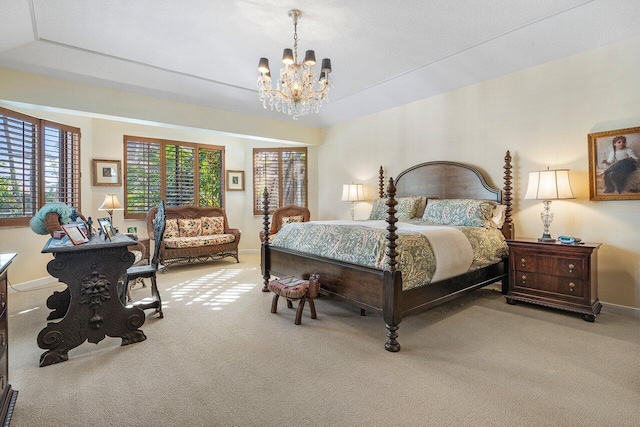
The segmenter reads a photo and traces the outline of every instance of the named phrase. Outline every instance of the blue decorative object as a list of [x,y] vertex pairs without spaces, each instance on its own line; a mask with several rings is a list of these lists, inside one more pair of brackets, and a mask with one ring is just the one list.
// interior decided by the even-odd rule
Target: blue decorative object
[[30,221],[30,227],[35,233],[43,235],[49,234],[45,226],[44,220],[48,213],[54,212],[59,214],[59,220],[62,225],[71,222],[71,216],[73,209],[69,206],[61,202],[49,202],[44,205]]

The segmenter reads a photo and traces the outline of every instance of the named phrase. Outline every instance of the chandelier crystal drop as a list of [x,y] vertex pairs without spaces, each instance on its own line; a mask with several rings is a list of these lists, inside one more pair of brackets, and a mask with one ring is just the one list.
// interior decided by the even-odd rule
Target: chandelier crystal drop
[[289,48],[284,49],[282,61],[283,65],[274,89],[271,84],[271,75],[267,58],[260,58],[258,69],[260,73],[257,84],[259,92],[259,98],[263,103],[265,110],[268,106],[291,116],[296,120],[301,116],[305,116],[312,112],[318,113],[323,103],[328,102],[329,92],[333,82],[329,80],[329,74],[332,70],[330,59],[326,58],[322,60],[319,79],[312,68],[316,63],[314,50],[307,50],[303,62],[298,63],[298,48],[297,23],[302,13],[296,9],[289,11],[289,16],[293,19],[294,27],[294,45],[293,50]]

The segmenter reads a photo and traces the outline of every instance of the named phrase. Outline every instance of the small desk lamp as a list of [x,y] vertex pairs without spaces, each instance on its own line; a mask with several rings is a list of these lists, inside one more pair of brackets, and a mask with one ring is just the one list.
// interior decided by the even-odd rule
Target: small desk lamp
[[107,211],[110,217],[111,224],[113,225],[113,210],[122,210],[124,209],[117,198],[116,194],[107,194],[102,204],[97,210],[103,211]]
[[542,171],[529,172],[528,188],[524,199],[532,199],[543,200],[544,206],[544,210],[541,214],[541,218],[544,226],[544,231],[542,237],[537,241],[546,242],[554,242],[555,240],[549,235],[549,228],[553,218],[553,213],[550,212],[550,205],[552,200],[571,199],[575,198],[572,191],[569,179],[569,169],[547,170]]
[[351,205],[350,212],[352,221],[354,220],[355,214],[355,203],[359,201],[364,201],[364,190],[362,184],[344,184],[343,187],[343,191],[341,201],[348,201],[352,203]]

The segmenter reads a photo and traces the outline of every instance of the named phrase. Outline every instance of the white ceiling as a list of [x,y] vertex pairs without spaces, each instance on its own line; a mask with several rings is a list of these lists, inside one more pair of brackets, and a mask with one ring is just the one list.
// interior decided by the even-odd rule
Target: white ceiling
[[302,0],[292,1],[270,0],[0,0],[0,67],[14,69],[287,121],[292,121],[291,117],[264,109],[258,99],[256,87],[258,59],[263,56],[270,58],[272,73],[276,74],[283,47],[293,47],[293,24],[286,12],[295,7],[303,12],[298,25],[299,51],[314,49],[318,60],[328,56],[332,61],[334,86],[330,101],[320,112],[300,119],[301,124],[323,127],[400,105],[635,36],[640,35],[640,0]]

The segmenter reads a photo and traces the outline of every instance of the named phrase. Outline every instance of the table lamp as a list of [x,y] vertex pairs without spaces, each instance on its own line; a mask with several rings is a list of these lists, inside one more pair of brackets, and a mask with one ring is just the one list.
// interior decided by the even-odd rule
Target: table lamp
[[113,225],[113,210],[122,210],[124,209],[117,198],[116,194],[107,194],[102,204],[97,210],[103,211],[107,211],[110,217],[111,224]]
[[541,218],[544,226],[544,231],[542,237],[537,241],[546,242],[554,242],[555,240],[550,236],[549,229],[551,223],[553,219],[553,213],[550,212],[550,205],[552,200],[571,199],[575,198],[572,191],[569,179],[569,169],[548,170],[548,169],[544,171],[529,172],[528,187],[524,199],[532,199],[543,200],[544,206],[544,210],[541,214]]
[[343,191],[341,201],[347,201],[351,202],[351,206],[350,211],[352,221],[354,220],[355,214],[355,203],[359,201],[364,201],[364,190],[362,184],[353,184],[343,184]]

